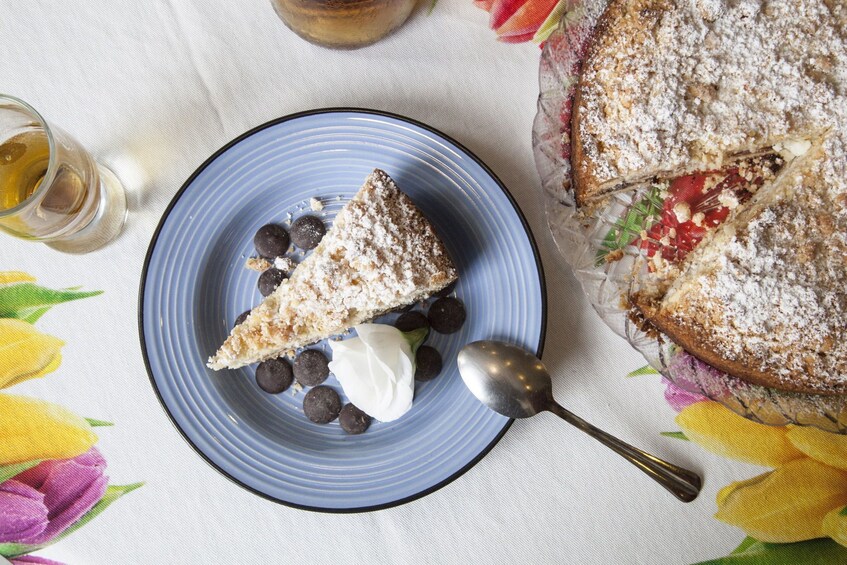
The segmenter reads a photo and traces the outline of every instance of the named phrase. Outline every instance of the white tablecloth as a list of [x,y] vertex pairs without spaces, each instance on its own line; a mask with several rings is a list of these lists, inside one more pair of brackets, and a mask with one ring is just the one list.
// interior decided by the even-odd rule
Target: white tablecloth
[[[757,474],[760,470],[717,458],[694,445],[659,436],[660,431],[677,429],[656,377],[623,378],[645,362],[599,321],[561,260],[546,229],[542,200],[531,151],[531,129],[537,94],[538,46],[499,44],[486,26],[488,16],[467,1],[441,0],[429,17],[423,5],[399,32],[372,47],[350,52],[324,50],[300,40],[279,21],[267,0],[181,0],[54,2],[4,0],[0,29],[2,90],[27,100],[113,167],[128,186],[131,210],[125,232],[109,248],[84,256],[66,256],[44,246],[0,236],[0,269],[26,270],[51,287],[82,285],[106,291],[103,297],[57,307],[38,324],[41,330],[67,339],[61,370],[46,379],[27,382],[12,391],[57,401],[84,415],[117,423],[100,434],[98,446],[109,461],[108,475],[118,484],[146,480],[146,486],[124,498],[79,532],[38,554],[71,563],[461,563],[685,563],[728,554],[744,534],[713,519],[716,490],[732,480]],[[174,429],[152,391],[142,361],[137,332],[137,292],[144,254],[158,219],[181,184],[212,152],[247,129],[288,113],[327,106],[357,106],[396,112],[427,123],[459,140],[488,163],[515,195],[538,239],[548,282],[549,328],[544,360],[553,373],[556,397],[580,415],[639,446],[705,473],[705,490],[696,502],[684,506],[604,447],[548,414],[515,423],[502,441],[474,469],[441,490],[402,507],[360,515],[326,515],[291,509],[259,498],[236,486],[202,461]]]

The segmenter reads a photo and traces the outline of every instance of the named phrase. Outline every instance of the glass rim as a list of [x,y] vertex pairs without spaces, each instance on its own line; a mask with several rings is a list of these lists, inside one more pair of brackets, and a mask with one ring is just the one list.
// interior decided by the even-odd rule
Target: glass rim
[[8,94],[0,93],[0,105],[10,103],[19,107],[37,121],[44,131],[47,137],[49,154],[48,161],[48,167],[37,189],[19,204],[11,208],[5,209],[0,209],[0,218],[10,216],[15,214],[26,208],[50,186],[56,173],[56,160],[55,141],[53,131],[42,115],[31,105],[25,101],[17,97]]

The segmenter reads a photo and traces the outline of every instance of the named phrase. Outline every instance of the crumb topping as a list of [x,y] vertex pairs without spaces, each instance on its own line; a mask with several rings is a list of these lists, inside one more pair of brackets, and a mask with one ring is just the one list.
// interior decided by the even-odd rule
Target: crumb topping
[[[741,155],[778,154],[777,163],[792,161],[784,176],[764,183],[750,203],[742,203],[730,192],[719,194],[718,202],[732,211],[724,237],[704,241],[672,286],[673,300],[663,299],[663,309],[714,353],[810,391],[847,393],[847,214],[847,3],[830,0],[779,1],[773,0],[611,0],[606,25],[610,26],[595,42],[580,77],[578,118],[583,168],[598,184],[625,185],[646,176],[720,168],[727,159]],[[699,227],[704,220],[678,204],[672,211],[680,222],[690,219]],[[749,182],[756,173],[742,168],[738,173]]]
[[249,257],[245,262],[245,268],[258,272],[263,272],[267,270],[271,267],[271,263],[265,259],[261,257]]
[[685,296],[679,306],[670,308],[680,324],[687,325],[707,323],[709,345],[726,358],[741,360],[788,383],[806,380],[808,387],[838,392],[847,392],[847,296],[843,282],[847,276],[847,208],[830,201],[802,184],[789,198],[766,208],[743,229],[738,229],[721,254],[706,262],[709,266],[684,291]]
[[613,2],[615,29],[627,29],[628,33],[605,32],[584,66],[580,84],[581,99],[579,132],[585,160],[590,164],[591,174],[602,183],[647,172],[697,168],[705,170],[719,166],[726,155],[757,150],[781,141],[794,150],[809,149],[803,137],[834,129],[844,130],[847,60],[845,49],[847,8],[842,3],[813,0],[792,3],[761,0],[639,0]]
[[691,212],[690,205],[686,202],[677,202],[673,208],[673,212],[678,222],[682,223],[686,222],[691,219]]
[[445,287],[457,277],[456,270],[445,248],[429,222],[386,173],[376,169],[352,200],[338,213],[332,226],[318,246],[266,300],[254,309],[243,324],[235,327],[229,337],[209,363],[210,368],[237,367],[290,352],[299,347],[342,332],[346,329],[397,307],[417,301]]
[[[721,205],[726,207],[731,210],[737,208],[739,204],[738,198],[734,192],[730,190],[724,190],[718,195],[718,200]],[[749,181],[751,179],[745,179]]]

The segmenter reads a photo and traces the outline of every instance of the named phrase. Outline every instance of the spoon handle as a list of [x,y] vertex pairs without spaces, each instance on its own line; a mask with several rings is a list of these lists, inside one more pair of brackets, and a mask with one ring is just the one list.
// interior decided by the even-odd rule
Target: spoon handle
[[632,446],[592,425],[564,408],[553,400],[547,409],[601,442],[636,466],[683,502],[689,502],[694,500],[700,492],[702,481],[700,476],[693,472],[668,462]]

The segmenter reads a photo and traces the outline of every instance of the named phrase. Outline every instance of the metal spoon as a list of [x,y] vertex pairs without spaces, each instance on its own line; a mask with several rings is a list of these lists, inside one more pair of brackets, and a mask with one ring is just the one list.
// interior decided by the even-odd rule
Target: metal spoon
[[596,439],[632,463],[683,502],[689,502],[695,499],[700,491],[702,482],[700,476],[693,472],[665,461],[630,445],[599,429],[560,406],[553,398],[551,378],[544,365],[537,357],[516,346],[496,341],[478,341],[465,346],[458,355],[458,367],[465,384],[480,401],[496,412],[512,418],[527,418],[543,411],[550,411]]

